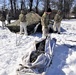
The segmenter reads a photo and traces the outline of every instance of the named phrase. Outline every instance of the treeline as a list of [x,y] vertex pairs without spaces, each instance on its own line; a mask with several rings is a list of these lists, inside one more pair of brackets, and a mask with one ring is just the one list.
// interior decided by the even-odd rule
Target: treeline
[[57,10],[61,10],[62,12],[63,18],[69,18],[71,14],[72,15],[73,14],[76,18],[76,5],[74,6],[73,7],[74,3],[74,0],[8,0],[8,3],[6,2],[7,0],[2,0],[0,3],[2,2],[3,4],[1,9],[3,9],[1,11],[5,10],[7,13],[8,11],[11,12],[11,16],[14,18],[18,18],[19,14],[20,14],[20,10],[24,9],[25,10],[25,14],[26,14],[31,11],[34,11],[40,15],[42,15],[44,11],[45,11],[50,7],[53,11],[52,15],[53,14],[52,18],[55,14],[56,14]]

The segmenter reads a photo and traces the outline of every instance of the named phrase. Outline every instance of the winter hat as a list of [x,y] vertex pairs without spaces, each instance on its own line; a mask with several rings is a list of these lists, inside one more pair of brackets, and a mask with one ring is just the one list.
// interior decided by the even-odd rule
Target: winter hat
[[21,13],[24,14],[24,10],[21,10]]
[[49,8],[48,7],[47,12],[51,12],[53,11]]

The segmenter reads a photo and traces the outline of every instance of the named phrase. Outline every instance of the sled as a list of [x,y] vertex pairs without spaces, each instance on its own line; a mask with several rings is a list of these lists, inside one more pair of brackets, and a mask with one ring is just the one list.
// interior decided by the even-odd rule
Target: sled
[[[20,65],[16,72],[17,72],[17,75],[45,75],[47,71],[51,65],[53,56],[53,51],[56,43],[56,39],[55,38],[51,39],[50,38],[50,37],[45,38],[47,39],[42,39],[42,40],[36,43],[36,50],[29,50],[32,51],[28,54],[24,56],[23,55],[22,62],[24,62],[18,65]],[[38,51],[39,53],[40,54],[37,53]]]

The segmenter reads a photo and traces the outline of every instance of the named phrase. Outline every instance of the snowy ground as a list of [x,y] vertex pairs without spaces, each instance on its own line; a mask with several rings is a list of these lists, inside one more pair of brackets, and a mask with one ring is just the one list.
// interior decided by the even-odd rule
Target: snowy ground
[[[53,33],[49,35],[51,35],[51,38],[56,38],[57,40],[55,48],[54,47],[53,60],[52,65],[50,66],[46,74],[47,75],[76,75],[76,68],[75,70],[76,66],[76,20],[63,20],[61,26],[62,27],[61,30],[61,34],[57,34]],[[17,46],[16,40],[18,39],[19,35],[20,34],[16,34],[9,31],[8,28],[4,29],[1,29],[1,26],[0,28],[0,75],[15,75],[10,73],[12,73],[12,71],[15,71],[16,67],[18,64],[21,57],[25,54],[26,50],[29,50],[27,49],[32,48],[32,46],[35,40],[40,40],[41,36],[41,34],[40,33],[33,35],[28,36],[28,38],[23,35],[20,41],[20,45]],[[1,25],[1,23],[0,21],[0,27]]]

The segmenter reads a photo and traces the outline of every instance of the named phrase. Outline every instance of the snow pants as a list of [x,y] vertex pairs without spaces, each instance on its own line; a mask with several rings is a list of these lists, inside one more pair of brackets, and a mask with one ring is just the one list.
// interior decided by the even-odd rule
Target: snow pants
[[60,26],[61,22],[54,22],[53,29],[55,31],[61,32],[60,31]]
[[25,22],[20,22],[20,33],[21,35],[24,29],[24,34],[27,35],[27,23]]
[[5,25],[5,21],[2,21],[2,28],[4,28],[6,24]]
[[44,37],[48,36],[48,26],[47,28],[43,26],[42,27],[42,37],[46,38]]

